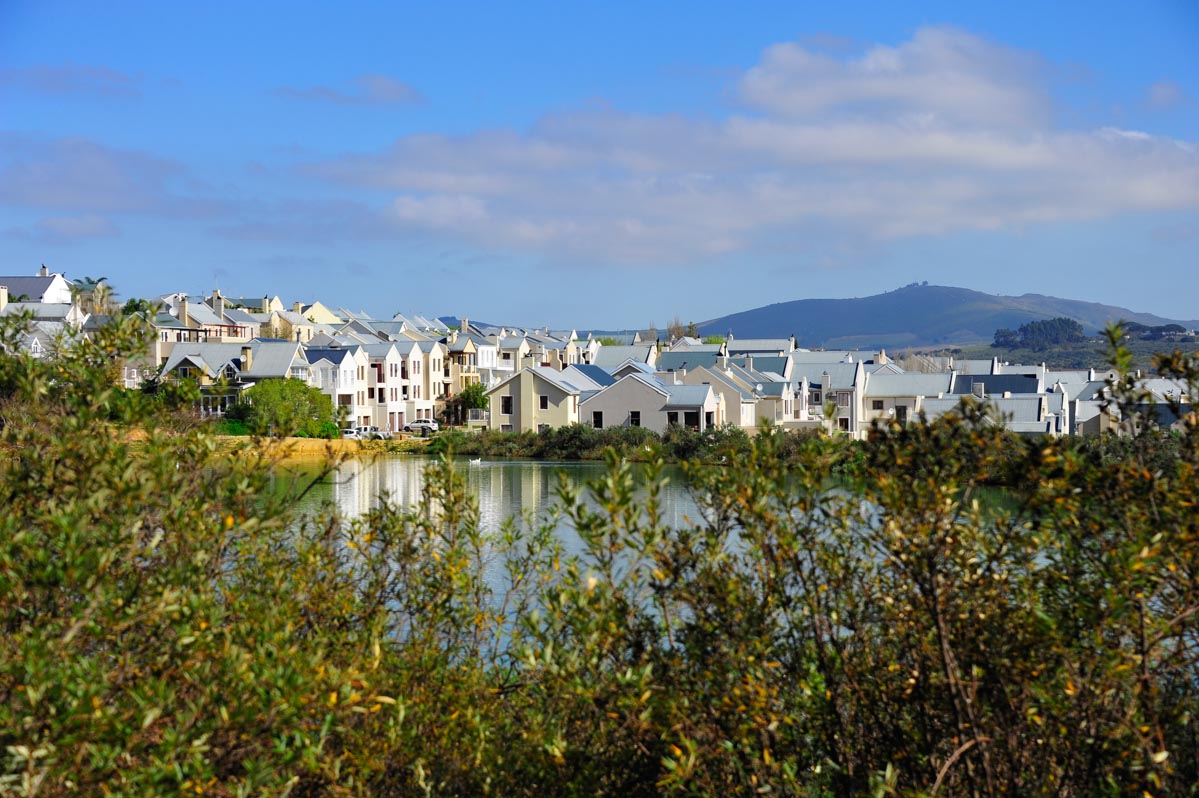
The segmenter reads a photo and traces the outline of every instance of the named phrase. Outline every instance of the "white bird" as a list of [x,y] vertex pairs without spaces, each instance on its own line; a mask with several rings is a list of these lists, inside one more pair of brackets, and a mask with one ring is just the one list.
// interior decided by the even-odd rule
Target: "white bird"
[[481,458],[476,458],[474,459],[470,459],[469,462],[472,465],[477,465],[481,464]]

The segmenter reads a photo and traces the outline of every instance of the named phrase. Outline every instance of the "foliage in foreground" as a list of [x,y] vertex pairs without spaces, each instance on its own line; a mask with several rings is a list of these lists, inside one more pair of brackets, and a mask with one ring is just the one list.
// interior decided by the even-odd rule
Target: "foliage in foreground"
[[[546,526],[516,518],[500,532],[485,532],[461,476],[445,461],[434,465],[420,506],[386,504],[359,520],[296,521],[268,485],[269,463],[220,457],[202,432],[160,425],[154,404],[137,402],[109,387],[109,355],[131,341],[112,329],[52,363],[2,356],[0,495],[0,795],[595,795],[998,796],[1187,795],[1199,781],[1197,727],[1199,584],[1199,431],[1189,426],[1173,460],[1147,466],[1153,433],[1100,458],[1051,440],[1013,451],[979,412],[933,425],[878,429],[855,472],[859,483],[830,491],[825,474],[843,455],[824,438],[757,437],[734,467],[693,469],[705,517],[689,528],[666,528],[659,512],[660,463],[633,466],[613,455],[587,503],[564,486],[559,509],[580,533],[581,552],[564,552]],[[974,499],[979,474],[995,468],[1023,475],[1004,510],[985,510]],[[114,416],[147,435],[137,450],[98,423]],[[1196,384],[1196,363],[1172,360],[1164,366]]]

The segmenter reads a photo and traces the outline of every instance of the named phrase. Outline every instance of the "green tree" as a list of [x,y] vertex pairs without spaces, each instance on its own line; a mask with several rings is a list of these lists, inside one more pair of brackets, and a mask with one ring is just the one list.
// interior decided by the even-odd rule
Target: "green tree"
[[275,379],[261,381],[246,391],[229,416],[245,421],[252,434],[320,438],[332,438],[338,435],[338,427],[329,396],[299,380],[289,379]]

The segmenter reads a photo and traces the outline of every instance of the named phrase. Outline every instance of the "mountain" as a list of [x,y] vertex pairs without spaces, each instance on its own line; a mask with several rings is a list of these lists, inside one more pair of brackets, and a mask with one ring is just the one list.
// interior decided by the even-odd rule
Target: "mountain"
[[1016,328],[1029,321],[1066,317],[1079,321],[1088,333],[1098,332],[1110,321],[1127,320],[1153,326],[1176,323],[1195,330],[1199,322],[1168,319],[1119,307],[1034,294],[1003,296],[954,287],[912,284],[896,290],[869,297],[849,299],[807,299],[778,303],[721,317],[697,325],[702,335],[723,335],[730,331],[740,338],[784,337],[794,334],[800,347],[849,348],[893,348],[990,343],[997,328]]

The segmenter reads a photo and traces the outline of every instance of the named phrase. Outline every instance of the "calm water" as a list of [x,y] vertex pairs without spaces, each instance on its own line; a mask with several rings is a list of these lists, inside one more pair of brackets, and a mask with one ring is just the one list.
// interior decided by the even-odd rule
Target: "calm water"
[[[587,482],[604,476],[605,464],[596,462],[543,462],[496,460],[474,464],[459,458],[456,463],[478,501],[482,526],[489,531],[497,531],[506,518],[531,513],[542,518],[557,501],[556,490],[560,474],[582,489]],[[384,495],[405,506],[415,506],[419,501],[425,483],[424,472],[431,460],[425,457],[408,455],[386,455],[370,461],[348,461],[314,487],[301,503],[301,510],[314,511],[331,501],[343,518],[353,518],[375,507]],[[669,465],[664,472],[670,481],[660,495],[665,524],[684,527],[701,519],[699,508],[684,483],[682,471]],[[573,542],[573,529],[559,527],[564,541]]]

